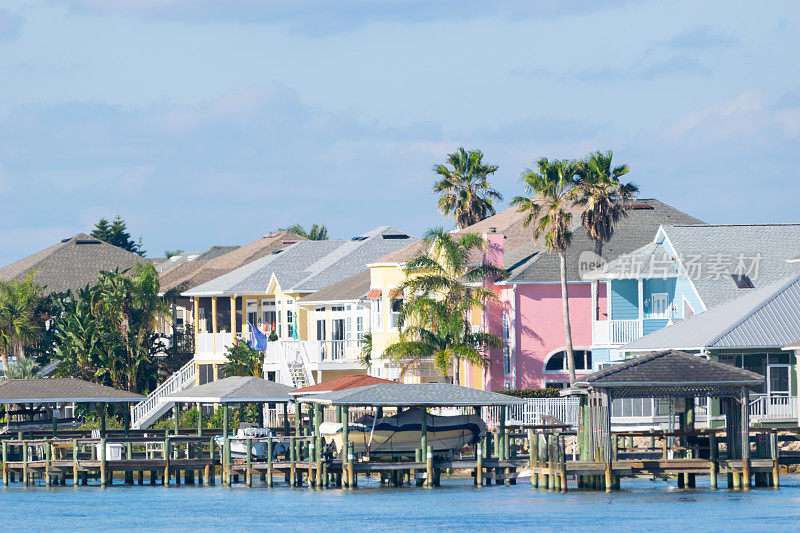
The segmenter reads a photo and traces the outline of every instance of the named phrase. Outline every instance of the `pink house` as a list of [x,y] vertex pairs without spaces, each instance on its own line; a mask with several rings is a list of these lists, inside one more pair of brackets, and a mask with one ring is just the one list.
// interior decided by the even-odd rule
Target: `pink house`
[[[489,285],[499,298],[488,306],[482,317],[483,328],[504,340],[503,348],[490,351],[485,367],[467,367],[460,377],[461,384],[492,390],[514,388],[538,388],[546,386],[563,386],[568,380],[564,358],[565,341],[558,256],[544,251],[542,245],[531,241],[532,230],[523,227],[521,217],[511,208],[466,229],[484,234],[489,245],[481,260],[506,268],[508,276]],[[597,368],[599,362],[592,359],[592,334],[595,322],[608,320],[607,285],[599,283],[595,294],[591,283],[580,280],[578,269],[580,253],[594,250],[594,244],[582,228],[577,225],[567,257],[567,272],[571,327],[577,373],[588,373]],[[701,221],[655,199],[641,199],[629,207],[628,216],[616,227],[614,239],[604,247],[603,259],[610,260],[651,242],[661,224],[701,224]]]

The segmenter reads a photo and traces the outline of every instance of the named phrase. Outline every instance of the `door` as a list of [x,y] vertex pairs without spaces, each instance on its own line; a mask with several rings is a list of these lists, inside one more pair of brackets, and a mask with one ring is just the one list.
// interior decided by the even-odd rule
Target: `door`
[[326,341],[326,323],[325,319],[318,319],[316,322],[316,338],[318,342],[320,349],[321,360],[324,361],[326,360],[329,352],[328,348],[328,344]]
[[776,365],[771,364],[767,366],[767,394],[766,416],[774,418],[788,418],[793,417],[790,403],[793,400],[789,398],[789,382],[790,370],[789,365],[780,364]]
[[653,293],[651,296],[651,318],[668,318],[667,310],[668,304],[668,293]]
[[345,319],[332,319],[332,351],[334,360],[341,358],[344,352],[345,326]]

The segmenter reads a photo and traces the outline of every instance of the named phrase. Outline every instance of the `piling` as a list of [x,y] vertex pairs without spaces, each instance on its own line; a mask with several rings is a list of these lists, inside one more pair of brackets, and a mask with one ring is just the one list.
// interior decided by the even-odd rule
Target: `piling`
[[715,433],[711,433],[709,437],[710,451],[710,465],[709,470],[710,486],[713,490],[718,488],[718,482],[717,478],[718,472],[718,447],[717,438]]
[[252,487],[252,440],[249,436],[246,440],[246,471],[245,475],[247,487]]
[[163,458],[165,462],[165,465],[163,473],[163,486],[170,486],[170,456],[171,458],[170,449],[170,440],[167,436],[164,441],[163,448]]
[[483,453],[482,446],[479,441],[476,445],[476,461],[475,478],[475,482],[476,486],[481,487],[483,486]]
[[347,459],[348,483],[348,488],[355,488],[357,484],[356,476],[354,466],[354,443],[350,442],[348,445]]
[[267,443],[267,483],[268,487],[273,487],[273,464],[272,466],[273,458],[273,442],[271,438],[268,438]]
[[99,449],[100,457],[100,481],[101,487],[105,487],[107,482],[106,475],[106,441],[105,437],[100,439],[100,451]]
[[770,436],[770,456],[773,462],[772,471],[772,477],[771,482],[773,487],[777,489],[780,484],[779,453],[777,433],[771,431]]

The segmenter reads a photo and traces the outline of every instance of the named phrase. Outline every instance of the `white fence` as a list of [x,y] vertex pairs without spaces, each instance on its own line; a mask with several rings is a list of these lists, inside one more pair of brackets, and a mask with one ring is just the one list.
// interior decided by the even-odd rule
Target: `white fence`
[[[544,425],[556,423],[565,424],[577,428],[579,415],[579,398],[528,398],[524,404],[506,407],[506,425]],[[483,417],[489,427],[495,427],[499,424],[501,407],[491,407],[483,409]]]
[[358,339],[350,340],[314,341],[292,340],[268,342],[265,357],[266,364],[278,364],[283,360],[295,360],[299,358],[299,354],[303,354],[307,361],[312,364],[327,363],[358,363],[361,356],[361,346]]
[[617,345],[626,344],[642,337],[643,329],[643,322],[640,320],[608,320],[604,321],[595,321],[592,323],[593,333],[593,345]]

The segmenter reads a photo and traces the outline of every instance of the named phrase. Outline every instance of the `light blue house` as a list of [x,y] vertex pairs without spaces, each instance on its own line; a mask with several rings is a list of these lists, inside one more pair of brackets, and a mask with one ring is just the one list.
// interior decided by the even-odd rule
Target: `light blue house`
[[770,225],[662,225],[651,243],[611,262],[585,276],[607,284],[607,309],[593,325],[592,360],[596,368],[624,359],[625,352],[621,347],[653,332],[720,305],[800,271],[800,262],[792,261],[800,250],[800,224],[774,224]]

